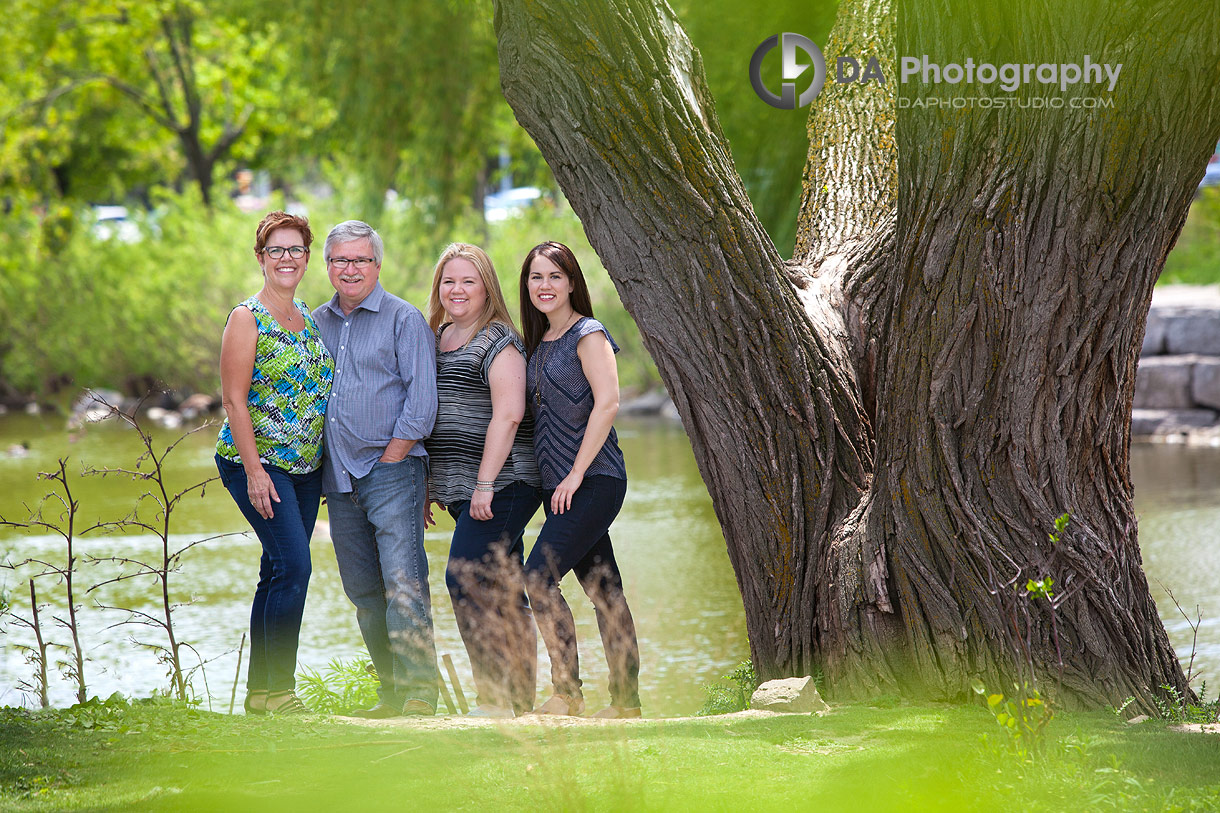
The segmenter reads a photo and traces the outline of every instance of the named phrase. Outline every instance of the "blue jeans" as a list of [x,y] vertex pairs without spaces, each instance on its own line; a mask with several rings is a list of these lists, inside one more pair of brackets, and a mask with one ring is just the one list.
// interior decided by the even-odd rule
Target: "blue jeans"
[[537,640],[523,581],[523,530],[541,503],[540,489],[517,480],[494,494],[491,502],[492,520],[480,521],[470,517],[468,500],[446,506],[456,521],[445,578],[460,633],[469,655],[479,703],[514,709],[518,714],[532,710],[536,691],[536,662]]
[[326,494],[337,563],[345,593],[356,608],[359,627],[380,681],[379,696],[383,702],[397,706],[410,699],[423,700],[436,708],[438,684],[426,556],[423,545],[423,510],[426,498],[426,464],[422,458],[410,456],[399,462],[377,462],[366,476],[353,479],[353,492]]
[[608,529],[621,508],[626,493],[626,480],[601,475],[586,477],[572,498],[571,506],[564,514],[553,514],[550,509],[551,490],[544,492],[543,504],[548,517],[526,562],[526,582],[533,613],[551,659],[553,687],[557,693],[582,697],[574,619],[558,585],[566,572],[573,571],[595,608],[599,630],[608,663],[611,705],[635,708],[640,706],[638,691],[639,652],[633,619],[627,604]]
[[295,689],[296,658],[302,616],[311,572],[309,544],[319,507],[322,476],[321,469],[308,474],[292,474],[278,467],[266,465],[265,470],[270,477],[280,501],[272,504],[273,518],[263,519],[250,503],[247,491],[247,478],[244,467],[217,455],[216,461],[221,481],[255,532],[262,546],[259,576],[251,611],[250,628],[250,649],[247,686],[249,691],[285,691]]

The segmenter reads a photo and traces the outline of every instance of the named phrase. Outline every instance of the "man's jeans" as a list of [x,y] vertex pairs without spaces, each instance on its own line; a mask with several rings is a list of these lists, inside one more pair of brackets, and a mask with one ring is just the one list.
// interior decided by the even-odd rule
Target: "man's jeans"
[[436,708],[438,684],[426,556],[423,545],[423,509],[426,498],[426,471],[424,459],[410,456],[396,463],[377,462],[366,476],[354,479],[352,493],[327,493],[332,538],[344,591],[356,608],[359,627],[380,680],[379,696],[383,702],[397,706],[410,699],[421,699]]

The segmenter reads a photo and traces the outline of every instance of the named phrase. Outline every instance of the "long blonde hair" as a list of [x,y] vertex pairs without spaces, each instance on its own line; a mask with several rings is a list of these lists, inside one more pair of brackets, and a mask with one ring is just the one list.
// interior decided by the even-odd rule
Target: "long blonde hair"
[[464,259],[472,263],[478,271],[487,294],[484,306],[471,337],[475,336],[493,321],[501,322],[519,337],[519,333],[508,311],[492,261],[482,249],[472,244],[455,242],[445,248],[438,259],[434,270],[428,306],[428,323],[433,332],[438,334],[442,326],[451,321],[440,300],[439,288],[445,265],[453,259]]

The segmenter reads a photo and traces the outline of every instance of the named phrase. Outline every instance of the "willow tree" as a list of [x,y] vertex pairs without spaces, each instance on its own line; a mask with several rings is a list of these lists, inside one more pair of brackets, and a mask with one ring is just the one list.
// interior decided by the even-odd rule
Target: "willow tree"
[[[888,689],[941,697],[962,696],[975,676],[994,686],[1024,658],[1070,703],[1096,704],[1134,694],[1146,706],[1161,684],[1189,691],[1141,570],[1129,467],[1129,426],[1137,359],[1153,287],[1220,130],[1220,34],[1216,16],[1194,2],[1013,4],[978,11],[953,0],[845,0],[824,51],[832,70],[837,56],[878,57],[886,83],[827,84],[809,113],[810,147],[794,259],[784,263],[754,215],[721,132],[696,52],[666,4],[650,0],[496,0],[496,21],[503,93],[543,153],[638,325],[686,427],[722,526],[744,601],[753,658],[761,676],[806,674],[819,666],[840,697]],[[898,54],[952,62],[1122,63],[1114,91],[899,83]],[[1010,105],[939,106],[926,102],[969,95],[1011,98]],[[1113,106],[1096,110],[1035,99],[1112,98]],[[1067,512],[1071,524],[1056,544],[1049,540],[1055,518]]]

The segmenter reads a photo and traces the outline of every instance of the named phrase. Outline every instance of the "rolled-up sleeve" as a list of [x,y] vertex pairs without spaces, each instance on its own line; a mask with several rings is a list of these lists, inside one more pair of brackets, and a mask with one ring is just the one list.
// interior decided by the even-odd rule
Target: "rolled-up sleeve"
[[403,318],[395,337],[397,356],[402,380],[407,390],[407,394],[402,411],[396,421],[392,436],[406,440],[422,440],[431,434],[436,419],[437,407],[435,337],[419,310],[409,309],[404,312]]

